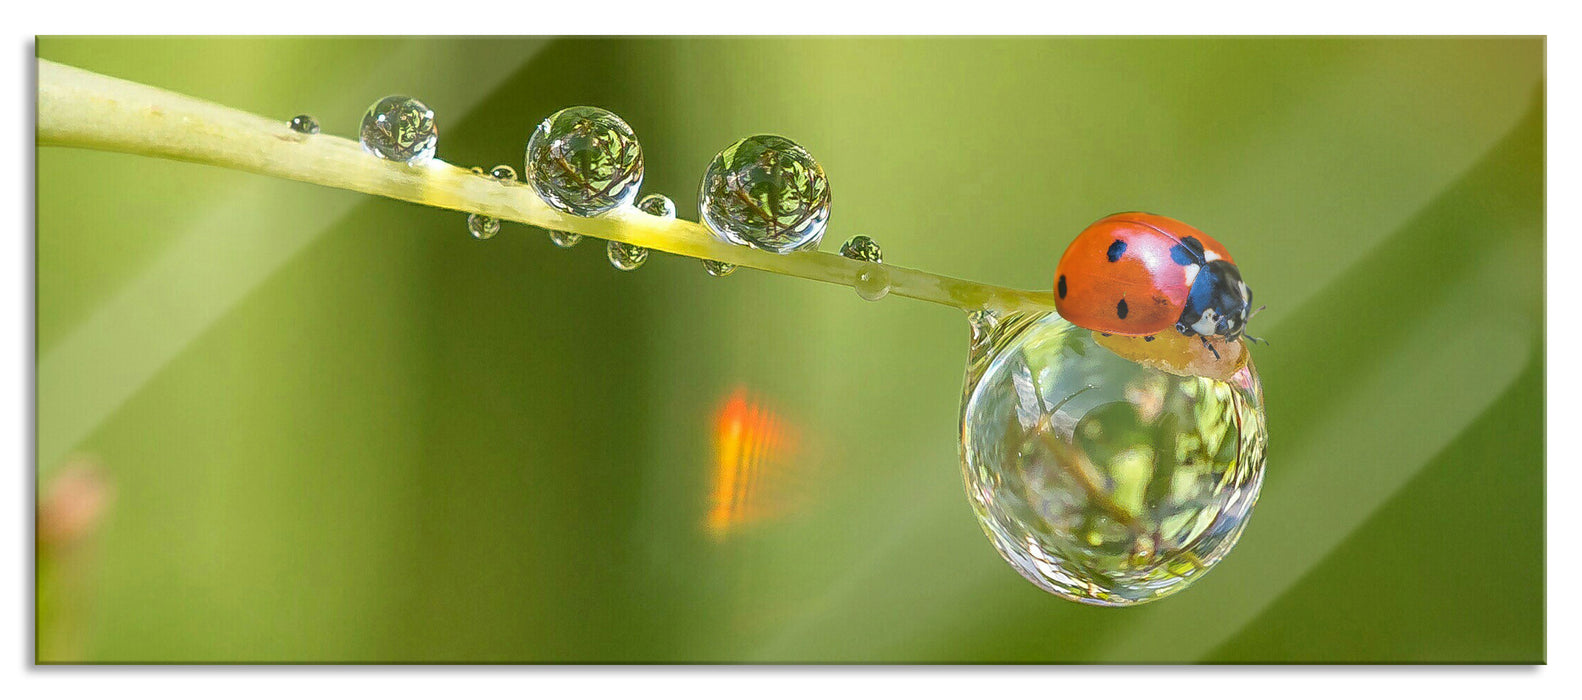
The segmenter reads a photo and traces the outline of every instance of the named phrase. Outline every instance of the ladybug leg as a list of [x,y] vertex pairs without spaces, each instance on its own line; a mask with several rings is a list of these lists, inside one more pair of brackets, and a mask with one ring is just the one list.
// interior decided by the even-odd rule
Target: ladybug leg
[[1242,337],[1249,341],[1256,343],[1262,343],[1268,346],[1268,341],[1259,337],[1243,334]]
[[1215,347],[1208,341],[1207,337],[1199,335],[1199,338],[1203,345],[1212,352],[1217,361],[1220,357],[1220,356]]

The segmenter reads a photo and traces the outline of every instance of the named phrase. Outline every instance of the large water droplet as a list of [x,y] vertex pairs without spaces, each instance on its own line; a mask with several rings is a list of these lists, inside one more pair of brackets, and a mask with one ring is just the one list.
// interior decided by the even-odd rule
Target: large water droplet
[[830,189],[823,170],[807,151],[787,138],[770,135],[759,135],[746,138],[721,151],[708,166],[700,186],[700,205],[703,221],[716,235],[729,242],[778,253],[817,247],[830,215]]
[[548,235],[552,243],[558,247],[568,249],[576,245],[582,241],[583,237],[581,234],[563,231],[549,230]]
[[877,263],[883,263],[882,250],[877,242],[865,235],[857,235],[846,241],[841,247],[839,252],[844,257],[851,259]]
[[430,161],[435,153],[438,134],[433,111],[416,99],[404,96],[388,96],[373,104],[364,115],[360,131],[360,142],[365,151],[383,159],[418,165]]
[[876,301],[887,295],[891,286],[891,274],[882,265],[871,263],[863,266],[859,270],[854,285],[855,292],[862,298],[869,301]]
[[476,238],[480,240],[486,240],[498,234],[501,228],[499,219],[474,213],[467,216],[468,231]]
[[530,138],[525,157],[525,175],[539,196],[556,209],[578,216],[592,217],[631,203],[643,179],[643,162],[641,148],[631,128],[615,114],[601,108],[581,106],[564,109],[542,120]]
[[320,126],[316,119],[309,115],[304,114],[293,117],[288,123],[289,128],[296,133],[307,135],[314,135],[320,133]]
[[1004,558],[1025,578],[1055,595],[1088,604],[1120,606],[1149,602],[1183,589],[1215,565],[1238,540],[1258,495],[1264,468],[1266,435],[1261,386],[1250,361],[1227,381],[1165,373],[1123,359],[1093,341],[1092,334],[1052,314],[975,318],[962,415],[963,465],[968,494],[984,530]]
[[731,274],[737,269],[736,265],[719,261],[705,259],[702,262],[704,268],[709,275],[716,277],[723,277]]

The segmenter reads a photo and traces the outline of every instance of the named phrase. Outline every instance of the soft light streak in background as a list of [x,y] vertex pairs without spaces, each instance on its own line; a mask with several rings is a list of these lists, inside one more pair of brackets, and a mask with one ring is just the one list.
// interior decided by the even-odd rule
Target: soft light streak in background
[[[81,151],[38,152],[38,374],[41,489],[74,453],[92,453],[115,497],[95,528],[91,574],[75,589],[40,578],[40,659],[172,661],[1534,661],[1542,658],[1543,41],[1532,39],[1303,39],[109,40],[40,38],[40,56],[271,115],[315,114],[327,132],[350,136],[365,105],[393,91],[420,96],[439,112],[441,158],[461,165],[517,165],[532,124],[568,104],[601,104],[630,122],[645,146],[645,191],[669,194],[689,219],[701,171],[719,148],[749,133],[786,133],[819,157],[836,192],[827,248],[858,232],[875,237],[895,263],[1024,288],[1046,287],[1060,250],[1087,223],[1113,211],[1152,209],[1192,222],[1229,244],[1258,295],[1271,439],[1266,490],[1242,542],[1220,567],[1178,597],[1135,611],[1092,610],[1053,599],[1013,574],[980,533],[961,488],[956,439],[967,324],[949,310],[895,299],[868,304],[846,290],[745,271],[715,280],[692,261],[657,255],[637,274],[610,270],[596,241],[565,252],[519,226],[483,243],[467,236],[463,215],[188,165]],[[792,513],[712,535],[720,401],[744,385],[800,436],[786,475],[816,467]],[[92,612],[80,642],[49,626],[67,602]],[[757,462],[765,494],[775,459]]]
[[714,449],[713,482],[705,528],[716,537],[723,538],[742,528],[782,517],[795,508],[799,499],[805,496],[811,463],[802,458],[802,442],[797,430],[762,399],[743,387],[738,387],[721,404],[714,417],[713,433]]

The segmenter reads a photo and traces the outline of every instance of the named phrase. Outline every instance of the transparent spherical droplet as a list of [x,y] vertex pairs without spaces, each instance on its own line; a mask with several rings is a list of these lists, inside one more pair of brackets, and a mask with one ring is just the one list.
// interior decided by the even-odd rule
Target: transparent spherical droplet
[[320,126],[316,119],[309,115],[304,114],[293,117],[288,123],[289,128],[295,132],[306,135],[314,135],[320,133]]
[[423,164],[432,159],[437,143],[438,133],[433,111],[416,99],[404,96],[387,96],[371,106],[363,118],[360,131],[360,142],[364,150],[380,158],[415,165]]
[[637,202],[636,208],[645,213],[667,219],[673,219],[676,215],[676,209],[673,201],[665,195],[656,193],[645,196]]
[[517,179],[517,174],[514,168],[508,165],[502,164],[493,167],[489,173],[489,175],[497,180],[508,182],[515,182]]
[[787,138],[770,135],[757,135],[739,141],[719,153],[708,166],[700,186],[700,208],[704,223],[723,240],[777,253],[817,247],[830,215],[830,189],[823,170],[807,151]]
[[548,117],[540,123],[530,138],[525,158],[525,175],[541,198],[558,210],[578,216],[595,216],[631,203],[641,184],[644,172],[641,148],[631,128],[615,114],[599,108],[582,106],[564,109]]
[[474,213],[467,216],[468,231],[476,238],[480,240],[486,240],[498,234],[501,228],[500,221],[495,218]]
[[620,270],[627,271],[635,270],[642,266],[649,257],[649,249],[616,241],[609,241],[607,245],[607,256],[612,266]]
[[984,530],[1004,558],[1025,578],[1051,593],[1082,603],[1111,606],[1142,604],[1182,590],[1222,559],[1239,538],[1262,485],[1267,436],[1260,383],[1250,361],[1227,381],[1155,371],[1120,357],[1094,342],[1092,334],[1051,313],[976,320],[962,415],[963,465],[968,494]]
[[736,265],[719,261],[709,260],[704,259],[702,262],[704,268],[709,275],[716,277],[723,277],[731,274],[737,269]]
[[887,295],[891,286],[891,277],[889,271],[880,265],[871,263],[860,268],[855,281],[854,288],[857,294],[862,298],[869,301],[876,301]]
[[581,234],[563,231],[549,230],[548,235],[552,243],[558,247],[568,249],[576,245],[582,241],[583,237]]
[[883,263],[882,251],[878,243],[868,236],[862,235],[857,235],[846,241],[840,249],[840,254],[844,257],[851,259],[877,263]]

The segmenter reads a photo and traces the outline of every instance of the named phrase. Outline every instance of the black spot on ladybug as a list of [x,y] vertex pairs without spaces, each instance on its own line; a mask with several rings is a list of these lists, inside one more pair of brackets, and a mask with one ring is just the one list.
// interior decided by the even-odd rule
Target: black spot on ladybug
[[1117,239],[1107,248],[1107,258],[1110,263],[1118,262],[1120,258],[1124,255],[1127,245],[1124,241]]
[[1171,247],[1170,252],[1173,261],[1180,265],[1199,264],[1205,263],[1204,248],[1201,243],[1195,237],[1189,236],[1182,239],[1181,242]]
[[1128,307],[1126,301],[1123,299],[1117,303],[1116,311],[1119,318],[1124,319],[1128,316]]
[[1057,290],[1059,298],[1064,299],[1067,294],[1066,276],[1062,275],[1058,278]]

